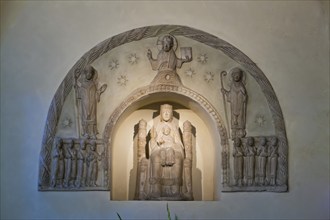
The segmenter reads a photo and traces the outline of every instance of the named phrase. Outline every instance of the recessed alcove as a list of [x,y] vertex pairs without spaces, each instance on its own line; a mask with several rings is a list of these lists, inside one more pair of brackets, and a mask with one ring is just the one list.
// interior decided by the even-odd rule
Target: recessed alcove
[[133,200],[136,188],[137,156],[137,150],[134,146],[136,132],[134,129],[141,118],[147,121],[147,130],[149,131],[153,123],[153,118],[159,114],[159,108],[161,104],[171,104],[173,107],[174,117],[178,119],[181,130],[184,121],[189,120],[194,127],[193,140],[192,186],[193,190],[194,200],[214,200],[219,198],[219,193],[221,189],[221,169],[220,138],[217,129],[216,123],[205,109],[197,103],[188,97],[171,93],[156,93],[130,106],[120,117],[113,129],[112,142],[110,147],[111,173],[111,200]]

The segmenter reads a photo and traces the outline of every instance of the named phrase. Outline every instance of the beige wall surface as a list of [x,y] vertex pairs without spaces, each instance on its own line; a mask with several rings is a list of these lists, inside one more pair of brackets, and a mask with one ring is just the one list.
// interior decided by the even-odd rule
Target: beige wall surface
[[69,70],[82,55],[97,44],[112,36],[135,28],[152,25],[167,24],[184,25],[210,33],[232,44],[246,54],[259,66],[271,83],[279,100],[285,120],[289,145],[289,193],[221,193],[220,201],[206,202],[168,202],[171,212],[181,219],[261,218],[266,219],[329,219],[329,54],[329,1],[139,1],[42,1],[1,1],[1,161],[1,219],[22,219],[77,218],[94,219],[98,218],[117,219],[116,211],[125,219],[166,219],[166,202],[110,201],[110,192],[37,192],[37,186],[39,155],[44,127],[49,106],[55,92]]

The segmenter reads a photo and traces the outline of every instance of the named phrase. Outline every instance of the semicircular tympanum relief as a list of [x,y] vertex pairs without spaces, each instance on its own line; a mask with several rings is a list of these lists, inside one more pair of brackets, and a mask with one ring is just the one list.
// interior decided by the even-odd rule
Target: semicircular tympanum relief
[[288,188],[288,147],[283,116],[273,88],[263,72],[248,57],[235,47],[213,35],[189,27],[170,25],[159,25],[135,29],[112,37],[100,43],[81,57],[68,73],[55,94],[50,106],[45,127],[40,156],[39,191],[65,191],[110,190],[112,200],[215,200],[219,198],[219,192],[256,191],[285,192]]

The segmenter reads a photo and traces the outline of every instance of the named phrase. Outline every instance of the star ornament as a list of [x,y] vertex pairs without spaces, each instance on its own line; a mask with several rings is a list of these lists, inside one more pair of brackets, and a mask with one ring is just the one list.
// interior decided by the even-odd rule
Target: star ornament
[[62,125],[62,127],[66,128],[71,127],[72,123],[72,120],[69,118],[67,117],[63,119],[61,123]]
[[207,63],[208,58],[206,54],[200,54],[197,58],[198,62],[199,62],[203,64]]
[[112,60],[109,62],[109,67],[112,69],[110,70],[117,69],[119,67],[119,63],[118,60],[114,60],[116,59]]
[[128,58],[128,62],[133,65],[138,63],[139,57],[135,54],[130,54]]
[[126,75],[122,75],[118,77],[117,80],[117,84],[119,84],[121,86],[126,86],[126,85],[128,81],[127,76]]
[[189,68],[189,69],[185,71],[185,73],[187,76],[192,78],[195,73],[195,71],[191,68]]
[[258,114],[257,116],[256,114],[255,122],[259,127],[263,127],[265,123],[266,122],[265,117],[264,115]]
[[214,73],[210,72],[207,72],[204,76],[204,80],[208,83],[209,83],[214,80]]

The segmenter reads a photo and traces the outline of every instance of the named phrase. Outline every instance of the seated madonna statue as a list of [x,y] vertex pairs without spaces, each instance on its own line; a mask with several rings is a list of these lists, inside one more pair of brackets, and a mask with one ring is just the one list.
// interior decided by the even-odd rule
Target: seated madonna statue
[[[190,146],[185,147],[182,141],[177,119],[173,118],[173,114],[172,105],[165,104],[160,107],[160,116],[154,119],[154,124],[150,131],[149,152],[149,159],[143,158],[140,161],[140,166],[144,167],[138,171],[138,185],[141,187],[141,183],[146,182],[146,186],[136,190],[138,190],[136,199],[163,200],[192,200],[191,183],[191,158],[185,158],[186,152],[185,154],[186,149],[191,150],[191,136],[183,142]],[[148,166],[148,170],[146,173],[146,166]],[[191,127],[188,126],[191,134]],[[141,128],[146,128],[144,124]],[[139,140],[139,144],[144,141]],[[142,138],[140,134],[138,138]],[[140,171],[144,170],[144,174]]]

